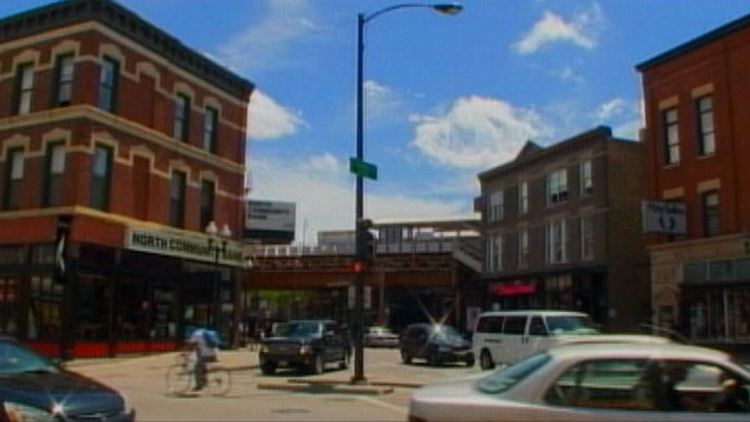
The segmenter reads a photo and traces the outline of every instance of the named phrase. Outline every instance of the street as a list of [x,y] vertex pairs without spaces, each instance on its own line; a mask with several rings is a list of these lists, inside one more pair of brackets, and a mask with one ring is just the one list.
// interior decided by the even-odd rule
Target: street
[[[175,353],[165,354],[112,361],[73,361],[68,368],[102,381],[116,388],[126,395],[137,412],[137,421],[232,421],[303,420],[308,421],[327,420],[405,421],[413,388],[396,385],[390,393],[378,395],[354,392],[343,393],[333,392],[319,385],[308,388],[307,384],[293,384],[287,382],[289,378],[319,381],[328,380],[346,381],[351,377],[352,369],[344,370],[330,369],[320,375],[312,376],[284,370],[273,376],[262,376],[257,366],[257,352],[243,349],[236,351],[223,351],[220,355],[221,364],[232,368],[232,389],[226,397],[215,397],[205,394],[193,394],[182,397],[167,396],[165,376],[168,367],[175,363]],[[462,365],[447,365],[443,367],[430,367],[420,362],[410,365],[401,364],[398,349],[365,349],[365,374],[369,381],[387,383],[426,383],[460,377],[479,372],[478,365],[468,369]],[[302,391],[285,391],[258,389],[258,383],[289,384]]]

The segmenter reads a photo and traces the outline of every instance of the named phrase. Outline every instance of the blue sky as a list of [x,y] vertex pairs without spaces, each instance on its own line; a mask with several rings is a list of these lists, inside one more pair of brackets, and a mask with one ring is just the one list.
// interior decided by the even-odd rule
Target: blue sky
[[[640,81],[633,65],[750,12],[750,3],[744,0],[465,0],[463,13],[450,18],[424,9],[404,9],[378,17],[367,25],[365,69],[366,91],[365,159],[379,166],[379,181],[366,183],[366,216],[384,218],[468,215],[479,189],[475,174],[512,158],[528,138],[547,145],[601,124],[610,125],[618,136],[635,138],[640,122]],[[290,201],[298,203],[298,242],[304,225],[308,244],[319,230],[353,228],[354,178],[348,172],[348,158],[354,154],[354,128],[356,14],[371,13],[399,1],[371,0],[121,0],[121,3],[196,49],[254,82],[259,87],[251,102],[248,166],[251,171],[251,198]],[[33,0],[1,0],[0,17],[49,2]]]

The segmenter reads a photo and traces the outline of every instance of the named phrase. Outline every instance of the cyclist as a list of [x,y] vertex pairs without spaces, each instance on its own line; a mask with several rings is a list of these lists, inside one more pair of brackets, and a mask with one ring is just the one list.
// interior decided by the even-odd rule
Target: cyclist
[[217,362],[217,351],[218,345],[217,336],[215,332],[206,328],[196,328],[189,337],[186,343],[187,352],[195,352],[195,361],[194,372],[195,382],[193,390],[198,391],[205,387],[206,383],[206,379],[207,363],[212,362]]

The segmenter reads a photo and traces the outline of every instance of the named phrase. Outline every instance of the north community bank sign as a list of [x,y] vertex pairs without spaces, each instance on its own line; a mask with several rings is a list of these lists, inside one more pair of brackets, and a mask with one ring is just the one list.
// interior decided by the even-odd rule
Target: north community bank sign
[[127,228],[125,234],[125,248],[130,250],[209,262],[216,262],[217,246],[219,250],[219,262],[226,265],[243,266],[244,262],[242,250],[236,241],[227,241],[225,250],[221,250],[222,240],[210,242],[208,236],[193,236],[180,233],[160,230],[149,230],[138,228]]

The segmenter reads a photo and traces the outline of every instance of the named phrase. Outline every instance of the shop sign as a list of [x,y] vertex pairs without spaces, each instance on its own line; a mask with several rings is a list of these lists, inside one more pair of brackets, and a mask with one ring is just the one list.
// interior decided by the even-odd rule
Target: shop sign
[[207,262],[216,262],[218,253],[218,263],[226,265],[243,266],[244,262],[242,249],[237,242],[227,240],[225,250],[221,247],[223,240],[216,240],[204,235],[190,235],[162,230],[150,230],[130,227],[126,229],[124,247],[131,250]]
[[492,293],[499,296],[509,296],[530,295],[536,293],[537,289],[537,283],[534,281],[527,281],[515,280],[513,281],[493,284],[491,288]]
[[686,207],[685,203],[675,202],[651,201],[642,201],[642,228],[644,233],[660,233],[674,235],[682,235],[686,233]]

